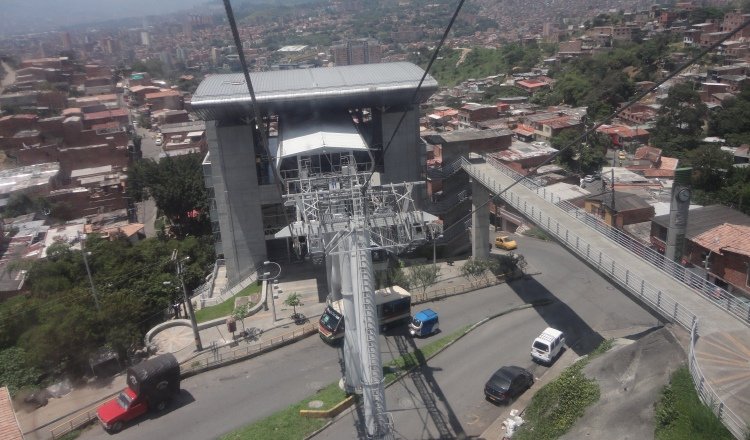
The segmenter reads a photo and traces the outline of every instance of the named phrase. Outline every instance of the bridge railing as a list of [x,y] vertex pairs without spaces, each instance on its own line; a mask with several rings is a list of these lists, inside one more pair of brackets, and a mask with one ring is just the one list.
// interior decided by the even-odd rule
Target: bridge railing
[[[570,231],[555,219],[547,215],[532,204],[528,203],[513,192],[507,192],[504,196],[505,200],[512,206],[529,218],[547,232],[566,244],[571,249],[602,271],[607,273],[617,282],[668,319],[677,322],[689,331],[697,320],[696,316],[675,300],[620,263],[614,258],[597,249],[584,239]],[[492,177],[467,166],[467,171],[475,178],[481,181],[483,185],[494,191],[499,191],[499,186]]]
[[691,330],[691,342],[689,352],[689,370],[699,397],[714,413],[734,436],[738,439],[746,439],[748,434],[745,421],[735,413],[728,407],[724,403],[702,373],[695,354],[695,344],[698,338],[697,332],[694,326]]
[[[691,341],[689,350],[689,369],[700,399],[709,407],[737,439],[745,439],[748,434],[746,422],[729,408],[710,385],[701,371],[695,353],[695,347],[698,337],[698,317],[677,301],[646,281],[613,258],[591,246],[589,242],[571,232],[557,221],[527,202],[511,191],[502,196],[512,206],[525,215],[541,228],[562,242],[601,271],[609,274],[612,279],[666,318],[679,324],[691,332]],[[493,178],[473,167],[467,160],[464,167],[469,174],[497,194],[502,189]]]
[[[701,274],[694,272],[678,263],[668,259],[657,251],[645,245],[622,231],[607,224],[600,218],[589,213],[556,195],[551,191],[525,178],[521,183],[534,192],[540,197],[556,206],[568,215],[576,219],[649,263],[666,274],[702,295],[706,299],[718,306],[745,323],[750,325],[750,301],[730,293],[726,290],[709,281]],[[485,160],[496,169],[514,180],[523,176],[490,156],[486,156]]]

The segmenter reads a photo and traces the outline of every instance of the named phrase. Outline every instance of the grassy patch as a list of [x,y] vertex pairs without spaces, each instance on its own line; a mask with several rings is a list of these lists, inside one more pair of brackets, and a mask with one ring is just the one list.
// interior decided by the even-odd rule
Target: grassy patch
[[76,429],[58,438],[58,440],[74,440],[78,438],[81,434],[82,432],[80,429]]
[[660,399],[656,406],[656,419],[655,440],[679,440],[683,439],[700,440],[730,440],[734,438],[732,435],[710,409],[700,401],[697,394],[687,367],[683,366],[672,375],[670,382],[664,389]]
[[385,383],[390,383],[396,378],[398,371],[409,369],[423,363],[423,360],[428,358],[440,350],[466,333],[471,326],[466,326],[428,344],[421,348],[393,360],[384,366],[384,375]]
[[609,340],[604,342],[586,358],[580,360],[569,367],[557,378],[540,389],[534,396],[524,413],[525,422],[520,429],[514,436],[514,440],[551,440],[556,439],[568,431],[583,414],[587,407],[598,401],[601,392],[595,380],[586,378],[582,370],[591,359],[611,348],[613,342]]
[[[301,417],[298,412],[302,409],[308,409],[308,403],[313,400],[320,400],[324,403],[322,409],[329,409],[344,400],[346,396],[339,388],[336,382],[320,390],[315,394],[296,404],[290,406],[266,418],[239,429],[222,437],[221,440],[285,439],[292,440],[304,438],[327,423],[327,419],[317,419]],[[432,355],[465,333],[470,326],[463,328],[432,342],[421,349],[392,361],[387,365],[400,369],[406,369],[420,364],[422,360]],[[393,372],[385,375],[386,384],[393,381],[397,374]]]
[[550,241],[551,239],[550,235],[545,231],[537,226],[533,226],[522,234],[528,236],[547,241]]
[[261,420],[239,429],[222,437],[221,440],[251,440],[256,439],[261,440],[278,438],[279,439],[301,439],[323,426],[328,421],[325,419],[306,418],[299,415],[300,409],[308,409],[308,403],[313,400],[320,400],[324,402],[323,408],[329,408],[343,400],[347,396],[338,388],[338,384],[334,383],[322,389],[312,396],[302,401]]
[[199,322],[203,322],[219,318],[230,315],[234,309],[235,298],[243,296],[248,296],[259,292],[260,288],[257,284],[253,283],[232,297],[217,305],[204,308],[195,312],[196,320]]

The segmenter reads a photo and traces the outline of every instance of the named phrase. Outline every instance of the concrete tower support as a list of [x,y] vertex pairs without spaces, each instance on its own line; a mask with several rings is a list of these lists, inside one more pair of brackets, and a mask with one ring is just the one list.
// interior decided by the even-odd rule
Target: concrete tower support
[[207,121],[206,129],[212,168],[219,172],[212,172],[212,183],[221,232],[223,245],[230,285],[240,281],[254,272],[260,263],[266,260],[266,253],[260,195],[257,178],[253,137],[251,127],[247,125],[220,126],[216,121]]
[[[384,164],[385,172],[381,178],[381,183],[401,183],[421,180],[422,171],[424,167],[424,153],[419,135],[419,116],[416,109],[412,108],[407,111],[403,121],[392,141],[391,145],[384,158]],[[403,109],[397,108],[391,111],[381,112],[378,108],[372,111],[380,113],[374,120],[380,119],[382,123],[382,135],[383,149],[389,141],[402,115]]]
[[485,259],[489,257],[489,248],[490,244],[489,235],[489,207],[486,203],[490,197],[488,191],[479,183],[472,179],[472,227],[471,231],[472,245],[472,257],[475,259]]

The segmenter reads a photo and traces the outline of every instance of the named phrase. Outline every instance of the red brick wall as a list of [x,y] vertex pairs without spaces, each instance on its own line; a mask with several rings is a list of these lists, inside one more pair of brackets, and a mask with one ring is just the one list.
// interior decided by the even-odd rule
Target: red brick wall
[[128,166],[128,157],[126,148],[116,148],[106,144],[86,147],[72,148],[64,148],[59,151],[59,158],[61,170],[61,174],[67,178],[72,170],[110,165],[121,168]]
[[16,154],[19,165],[30,165],[42,163],[57,162],[59,159],[59,153],[57,144],[52,144],[35,148],[30,148],[18,150]]

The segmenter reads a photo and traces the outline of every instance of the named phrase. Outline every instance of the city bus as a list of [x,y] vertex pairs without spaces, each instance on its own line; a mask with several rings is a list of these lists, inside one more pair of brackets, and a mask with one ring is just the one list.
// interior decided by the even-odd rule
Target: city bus
[[[382,331],[388,327],[408,322],[411,314],[411,296],[409,292],[400,286],[392,286],[374,291],[377,308],[377,315],[379,319],[379,325]],[[344,331],[343,300],[339,300],[331,303],[327,306],[319,321],[319,335],[325,342],[333,344],[343,339]]]

